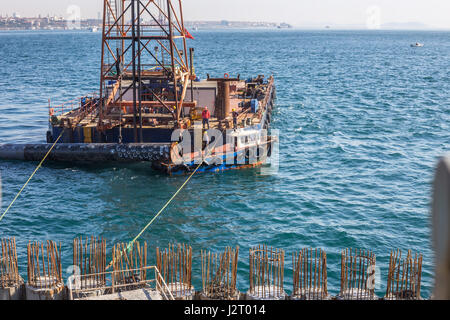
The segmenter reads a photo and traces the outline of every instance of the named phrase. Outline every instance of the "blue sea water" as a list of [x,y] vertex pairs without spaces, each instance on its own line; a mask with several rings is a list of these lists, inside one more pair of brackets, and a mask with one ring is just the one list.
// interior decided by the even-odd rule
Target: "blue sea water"
[[[436,160],[450,149],[450,32],[343,31],[298,31],[294,30],[254,31],[198,31],[190,44],[196,47],[196,69],[200,77],[219,76],[226,72],[247,77],[259,74],[275,74],[278,96],[272,127],[280,130],[280,162],[278,175],[264,175],[257,169],[196,176],[141,239],[149,243],[150,263],[154,263],[155,247],[167,247],[169,242],[186,242],[194,248],[193,279],[197,290],[201,285],[200,249],[222,250],[226,246],[240,245],[238,287],[242,292],[248,289],[248,251],[251,246],[265,244],[286,250],[285,288],[290,293],[292,285],[292,252],[304,247],[322,248],[327,252],[329,289],[333,295],[339,292],[340,252],[347,247],[370,249],[376,254],[380,277],[377,294],[384,295],[390,250],[398,248],[422,253],[424,257],[422,295],[429,298],[433,284],[433,260],[430,213],[431,185]],[[71,166],[48,163],[40,170],[13,207],[0,223],[0,237],[15,236],[18,244],[21,273],[26,276],[26,245],[29,240],[54,240],[63,243],[63,266],[71,265],[71,245],[73,237],[94,235],[106,238],[110,248],[114,242],[131,240],[164,204],[184,181],[184,177],[166,177],[143,166]],[[64,102],[98,89],[101,34],[66,32],[0,32],[0,143],[44,142],[47,125],[48,100]],[[0,161],[4,210],[36,167],[36,163]],[[424,48],[411,48],[410,44],[418,41],[426,43]]]

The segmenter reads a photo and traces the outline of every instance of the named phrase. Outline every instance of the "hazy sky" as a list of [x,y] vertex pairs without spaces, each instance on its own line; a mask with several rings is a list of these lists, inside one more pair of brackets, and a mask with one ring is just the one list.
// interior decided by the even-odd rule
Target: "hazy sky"
[[[297,26],[322,26],[357,25],[364,26],[374,22],[380,24],[417,22],[436,28],[450,28],[450,0],[275,0],[184,0],[185,20],[237,20],[260,21],[287,22]],[[38,14],[54,14],[66,16],[66,10],[68,6],[73,4],[81,6],[82,17],[97,17],[97,12],[101,11],[103,0],[1,0],[0,9],[0,14],[11,14],[15,11],[22,16],[34,16]]]

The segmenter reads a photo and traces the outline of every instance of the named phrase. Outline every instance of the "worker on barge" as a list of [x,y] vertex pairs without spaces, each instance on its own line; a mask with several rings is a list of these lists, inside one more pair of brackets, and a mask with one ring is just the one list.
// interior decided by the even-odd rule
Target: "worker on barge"
[[207,107],[205,107],[202,113],[203,127],[204,130],[206,125],[207,127],[208,131],[210,129],[209,120],[211,116],[209,111]]
[[238,114],[235,109],[232,109],[233,125],[234,130],[236,131],[237,128]]

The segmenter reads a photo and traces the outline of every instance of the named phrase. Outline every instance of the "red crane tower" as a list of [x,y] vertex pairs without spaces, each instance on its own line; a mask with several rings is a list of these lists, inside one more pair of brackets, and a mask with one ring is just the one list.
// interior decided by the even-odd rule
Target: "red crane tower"
[[182,0],[104,0],[102,39],[102,46],[100,92],[100,103],[98,115],[98,127],[101,131],[122,124],[125,113],[131,115],[135,142],[143,142],[142,131],[142,113],[144,108],[153,108],[164,109],[173,116],[175,128],[179,126],[183,108],[191,106],[192,102],[184,102],[189,83],[194,77],[192,63],[192,50],[189,62],[186,37],[191,37],[184,26]]

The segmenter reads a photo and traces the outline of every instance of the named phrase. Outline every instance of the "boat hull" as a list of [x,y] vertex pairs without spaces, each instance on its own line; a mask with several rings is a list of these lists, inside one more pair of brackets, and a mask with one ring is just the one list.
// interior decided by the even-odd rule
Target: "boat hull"
[[[169,162],[153,162],[154,169],[165,172],[170,175],[188,175],[194,173],[214,173],[226,171],[253,168],[259,167],[265,164],[267,160],[271,155],[273,147],[273,144],[277,142],[276,137],[267,137],[267,139],[264,143],[243,148],[239,150],[218,154],[204,155],[208,152],[203,150],[203,154],[195,153],[190,154],[187,158],[195,159],[190,161],[178,161],[177,165],[173,161]],[[173,149],[170,153],[173,154]]]

